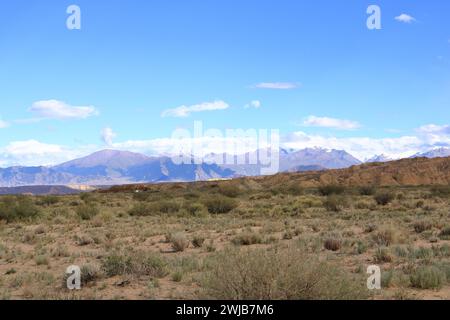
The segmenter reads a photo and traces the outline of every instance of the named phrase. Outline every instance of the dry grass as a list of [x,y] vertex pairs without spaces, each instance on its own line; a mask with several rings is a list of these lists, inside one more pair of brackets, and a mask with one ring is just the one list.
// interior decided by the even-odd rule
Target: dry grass
[[[208,183],[184,184],[167,184],[142,187],[137,194],[132,187],[116,188],[111,192],[56,197],[0,196],[0,294],[5,299],[188,299],[203,297],[227,299],[254,298],[294,299],[367,299],[365,267],[372,264],[381,265],[383,272],[383,291],[370,293],[378,299],[450,299],[450,229],[449,225],[450,203],[446,188],[347,188],[328,186],[318,189],[302,187],[282,176],[278,185],[265,186],[262,180],[242,180]],[[82,269],[83,290],[73,293],[63,287],[66,267],[78,264]],[[381,199],[388,193],[392,195],[387,203]]]

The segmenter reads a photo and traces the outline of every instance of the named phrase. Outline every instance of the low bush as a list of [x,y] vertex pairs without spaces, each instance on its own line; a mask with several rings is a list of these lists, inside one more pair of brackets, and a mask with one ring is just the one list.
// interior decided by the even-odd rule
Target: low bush
[[446,281],[446,276],[444,272],[437,268],[433,266],[425,266],[417,268],[411,275],[410,278],[411,285],[415,288],[424,289],[440,289]]
[[206,200],[205,201],[204,203],[209,213],[214,214],[223,214],[228,213],[237,207],[238,205],[237,201],[233,199],[226,197],[222,196],[218,196],[216,197],[212,197]]
[[328,185],[324,186],[320,186],[318,189],[319,193],[323,196],[338,195],[343,194],[345,191],[345,187],[337,185]]
[[377,203],[379,205],[385,206],[391,202],[395,199],[395,195],[391,192],[378,192],[374,197],[374,199]]
[[152,277],[159,278],[165,277],[168,273],[168,264],[160,255],[146,252],[114,252],[103,258],[102,265],[102,269],[108,277],[120,275],[148,276]]
[[82,205],[77,207],[76,210],[76,214],[83,220],[90,220],[98,214],[99,214],[100,211],[99,210],[95,205],[91,204],[84,204]]
[[324,202],[323,201],[323,205],[327,211],[339,212],[341,211],[348,206],[348,202],[346,198],[343,196],[333,194],[328,196]]
[[201,298],[208,298],[226,300],[310,300],[321,299],[325,300],[342,299],[364,299],[368,296],[363,279],[357,280],[341,270],[325,262],[319,261],[317,257],[307,255],[304,251],[292,248],[284,250],[250,250],[228,249],[219,253],[212,258],[210,271],[206,272],[201,281],[202,290],[199,294]]
[[4,220],[9,223],[10,222],[36,218],[39,214],[39,210],[34,204],[30,197],[23,196],[14,196],[10,197],[0,197],[0,220]]
[[262,238],[260,234],[252,232],[244,232],[232,239],[232,243],[236,245],[242,245],[246,246],[251,245],[258,244],[262,243]]

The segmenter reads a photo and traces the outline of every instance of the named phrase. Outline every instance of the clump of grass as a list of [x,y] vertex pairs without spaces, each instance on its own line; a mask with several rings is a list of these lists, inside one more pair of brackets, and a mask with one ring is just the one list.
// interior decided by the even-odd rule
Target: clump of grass
[[374,195],[376,190],[375,187],[371,186],[362,186],[358,188],[358,190],[359,194],[363,196],[370,196]]
[[235,198],[239,196],[242,192],[237,185],[236,185],[228,183],[226,184],[219,185],[219,193],[227,197]]
[[206,200],[205,201],[205,205],[207,208],[209,213],[214,214],[223,214],[228,213],[237,207],[238,205],[237,201],[233,199],[226,197],[222,196],[218,196],[216,197],[212,197]]
[[143,203],[137,203],[139,204],[135,204],[128,212],[129,215],[132,216],[147,216],[152,214],[153,212],[152,208],[147,204]]
[[431,194],[436,197],[441,197],[445,198],[450,197],[450,186],[433,186],[430,191],[431,191]]
[[326,197],[328,198],[323,202],[324,207],[329,211],[338,212],[342,211],[344,208],[348,206],[348,204],[347,199],[343,196],[333,194]]
[[176,213],[177,212],[180,210],[180,204],[176,203],[178,202],[170,201],[160,201],[155,204],[157,211],[164,214]]
[[205,238],[201,236],[195,236],[192,241],[193,246],[196,248],[201,248],[203,245],[205,241]]
[[171,279],[172,277],[172,281],[177,282],[181,282],[183,278],[183,274],[184,275],[182,271],[177,271],[173,273]]
[[379,205],[385,206],[392,202],[395,198],[395,196],[392,192],[382,191],[384,192],[380,192],[374,195],[374,199],[377,203]]
[[329,264],[319,261],[316,257],[308,255],[299,249],[275,250],[247,250],[229,249],[215,255],[211,263],[211,270],[205,273],[201,282],[204,291],[200,293],[214,299],[233,300],[289,300],[338,299],[363,299],[368,295],[364,286],[365,282],[356,280],[343,271]]
[[102,277],[102,273],[101,269],[98,265],[90,264],[86,264],[81,267],[81,282],[84,286],[85,285],[89,283],[94,282]]
[[376,232],[372,237],[375,243],[381,246],[389,246],[394,243],[398,240],[398,235],[396,231],[392,228],[390,227],[386,227]]
[[168,274],[168,264],[160,255],[146,252],[113,252],[103,258],[102,265],[102,269],[107,276],[111,277],[120,275],[148,276],[158,278],[162,278]]
[[442,240],[449,240],[450,238],[450,226],[447,226],[445,227],[441,230],[439,234],[439,238]]
[[47,256],[45,255],[38,255],[35,257],[35,261],[36,265],[40,266],[43,265],[47,265],[49,264],[49,260]]
[[416,221],[413,225],[414,229],[416,233],[422,233],[425,231],[432,229],[432,225],[430,222],[422,220],[418,221]]
[[39,214],[39,210],[34,204],[30,197],[24,196],[12,196],[8,197],[0,197],[0,220],[5,220],[7,223],[15,221],[19,221],[32,219],[36,218]]
[[323,186],[320,186],[318,189],[319,193],[323,196],[338,195],[343,194],[345,191],[345,187],[337,185],[327,185]]
[[91,204],[84,204],[82,205],[77,207],[76,210],[76,214],[83,220],[90,220],[98,214],[99,214],[100,211],[99,210],[95,205]]
[[389,263],[393,261],[393,258],[388,249],[384,247],[378,247],[375,252],[374,259],[376,263]]
[[189,241],[184,233],[176,233],[172,235],[171,235],[170,239],[172,248],[175,252],[181,252],[185,250],[189,245]]
[[46,195],[48,196],[44,196],[39,199],[39,203],[40,205],[49,206],[54,205],[58,203],[60,199],[58,196],[52,195]]
[[194,202],[195,203],[189,202],[185,202],[183,208],[192,216],[198,217],[207,215],[207,211],[204,205],[203,204]]
[[341,249],[342,245],[342,240],[338,237],[334,236],[332,237],[328,237],[324,242],[324,248],[327,250],[334,251],[338,251]]
[[235,245],[240,245],[247,246],[257,244],[261,244],[262,242],[262,238],[260,234],[259,233],[251,232],[244,232],[232,239],[232,243]]
[[440,289],[446,281],[446,277],[445,273],[438,268],[433,266],[425,266],[417,268],[411,275],[410,278],[411,285],[415,288],[424,289]]

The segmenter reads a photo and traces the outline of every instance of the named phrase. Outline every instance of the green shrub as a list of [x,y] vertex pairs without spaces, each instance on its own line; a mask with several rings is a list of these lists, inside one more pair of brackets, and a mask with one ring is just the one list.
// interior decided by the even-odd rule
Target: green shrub
[[449,240],[450,238],[450,226],[446,226],[448,227],[444,227],[440,232],[439,235],[440,239],[445,240]]
[[174,201],[160,201],[155,204],[157,211],[164,214],[175,213],[179,211],[180,209],[180,204]]
[[446,280],[446,276],[444,272],[437,268],[433,266],[425,266],[417,268],[411,275],[410,278],[411,285],[416,288],[423,289],[440,289],[443,285]]
[[363,187],[359,187],[358,190],[359,194],[365,196],[369,196],[374,195],[376,190],[375,187],[371,186],[361,186]]
[[39,210],[34,204],[30,197],[23,196],[15,196],[11,197],[6,197],[0,198],[0,220],[5,220],[7,223],[19,220],[33,219],[39,215]]
[[76,210],[76,214],[83,220],[90,220],[94,217],[99,214],[99,210],[95,205],[91,204],[84,204],[82,205],[77,207]]
[[152,214],[154,209],[149,206],[148,204],[144,203],[137,203],[139,204],[135,204],[128,212],[130,216],[147,216]]
[[236,245],[243,245],[245,246],[257,244],[261,244],[262,242],[262,238],[260,234],[252,232],[244,232],[232,239],[232,243]]
[[235,198],[239,196],[242,192],[237,185],[229,184],[223,184],[219,186],[219,193],[227,197]]
[[133,200],[140,201],[147,201],[150,196],[150,193],[148,192],[137,192],[133,193]]
[[228,213],[237,207],[238,205],[237,201],[233,199],[222,196],[216,196],[218,197],[213,197],[208,199],[205,201],[205,205],[208,210],[209,213],[214,214],[223,214]]
[[250,250],[228,249],[217,254],[212,258],[210,271],[206,272],[200,282],[203,289],[200,293],[200,298],[227,300],[311,300],[322,299],[326,300],[343,299],[364,299],[368,296],[364,279],[356,279],[343,271],[325,262],[320,261],[317,257],[308,255],[303,251],[294,248],[285,250]]
[[323,202],[323,206],[324,206],[326,210],[336,212],[338,212],[342,210],[348,206],[348,204],[347,199],[343,196],[333,194],[328,196],[327,196],[326,200]]
[[324,186],[320,186],[318,189],[319,193],[323,196],[338,195],[343,194],[345,191],[345,187],[337,185],[328,185]]
[[387,248],[379,247],[381,248],[377,248],[375,252],[374,259],[376,263],[389,263],[393,261],[393,257],[392,256]]
[[185,202],[183,206],[183,207],[190,215],[198,217],[207,215],[207,210],[203,204],[199,203],[197,203]]
[[441,197],[445,198],[450,197],[450,186],[433,186],[430,191],[431,191],[431,194],[436,197]]
[[102,265],[102,269],[107,276],[111,277],[119,275],[124,275],[147,276],[159,278],[165,277],[168,273],[167,266],[167,262],[159,255],[153,253],[135,252],[116,252],[110,254],[103,258]]
[[374,198],[378,205],[380,205],[385,206],[391,202],[395,199],[395,195],[391,192],[378,192],[374,197]]
[[49,195],[47,196],[41,197],[39,203],[40,204],[45,206],[49,206],[54,205],[58,203],[60,199],[58,196],[53,195]]
[[422,220],[420,221],[416,221],[413,225],[414,229],[416,233],[423,233],[423,232],[431,229],[432,228],[432,224],[429,222]]

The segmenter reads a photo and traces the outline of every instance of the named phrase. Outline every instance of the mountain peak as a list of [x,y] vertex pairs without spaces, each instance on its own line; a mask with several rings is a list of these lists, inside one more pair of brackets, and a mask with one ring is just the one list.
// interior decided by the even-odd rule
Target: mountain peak
[[142,154],[125,151],[107,149],[104,150],[98,151],[87,156],[64,163],[55,167],[58,168],[64,168],[77,166],[78,167],[90,167],[101,166],[118,169],[118,168],[122,168],[143,163],[152,159]]

